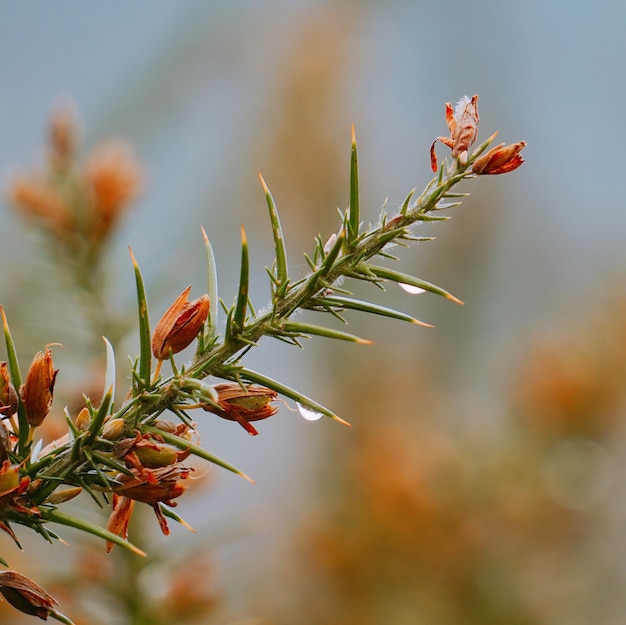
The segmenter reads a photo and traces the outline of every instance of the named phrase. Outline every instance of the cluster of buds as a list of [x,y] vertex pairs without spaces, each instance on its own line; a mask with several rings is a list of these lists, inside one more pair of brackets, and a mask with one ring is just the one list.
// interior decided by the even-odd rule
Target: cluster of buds
[[[175,500],[187,490],[186,480],[192,469],[180,463],[189,455],[188,451],[178,449],[164,442],[162,437],[155,433],[145,434],[137,433],[134,438],[122,438],[112,447],[112,454],[126,464],[132,474],[120,473],[115,476],[113,507],[107,526],[108,530],[126,539],[130,520],[135,502],[145,503],[152,506],[162,532],[167,535],[170,531],[160,506],[161,502],[171,507],[177,506]],[[174,425],[168,422],[159,422],[155,425],[163,431],[170,432],[181,438],[191,439],[192,432],[186,424]],[[107,552],[112,549],[113,543],[107,541]]]
[[[34,486],[29,477],[21,475],[21,464],[13,464],[14,441],[16,437],[16,425],[13,418],[18,409],[20,400],[30,429],[40,426],[51,408],[55,380],[58,370],[54,369],[51,352],[48,346],[44,352],[39,352],[34,358],[18,394],[11,380],[6,362],[0,362],[0,416],[10,421],[11,430],[0,419],[0,515],[2,519],[39,516],[39,510],[30,503],[27,490]],[[0,521],[0,529],[6,532],[19,545],[17,537],[7,523]]]
[[[464,166],[468,161],[469,151],[476,140],[478,134],[479,116],[477,103],[479,95],[474,95],[470,98],[465,96],[453,107],[451,103],[446,103],[446,123],[450,132],[450,137],[438,136],[432,144],[430,150],[431,168],[435,173],[438,169],[438,163],[435,146],[438,141],[449,147],[452,151],[452,157],[456,159]],[[506,146],[502,144],[490,150],[475,161],[472,166],[472,173],[479,175],[490,175],[508,173],[518,168],[525,161],[519,152],[527,145],[523,141]],[[492,139],[497,135],[493,134]]]
[[[39,511],[35,508],[28,507],[27,491],[31,483],[29,476],[20,477],[20,466],[12,464],[9,459],[5,459],[0,466],[0,518],[16,518],[22,515],[30,517],[39,516]],[[7,523],[0,521],[0,529],[7,533],[19,547],[20,545],[16,535]]]
[[94,252],[100,249],[140,189],[142,177],[141,168],[129,145],[120,139],[107,141],[95,147],[84,163],[78,163],[76,156],[79,134],[74,114],[70,109],[64,108],[53,114],[49,123],[48,142],[48,157],[43,170],[19,174],[14,177],[8,189],[8,200],[21,215],[39,222],[47,232],[72,251],[78,245],[80,250],[86,244]]

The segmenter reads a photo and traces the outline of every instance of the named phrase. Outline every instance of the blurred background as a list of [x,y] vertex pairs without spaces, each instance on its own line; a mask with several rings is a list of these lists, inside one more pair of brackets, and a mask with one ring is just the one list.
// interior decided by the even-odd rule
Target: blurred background
[[[260,169],[279,207],[293,273],[307,271],[302,254],[337,228],[337,209],[347,206],[351,123],[357,128],[363,219],[374,223],[384,202],[392,214],[412,188],[422,189],[430,178],[428,146],[445,131],[444,103],[478,92],[482,141],[498,129],[501,142],[527,141],[524,166],[512,175],[466,182],[470,196],[447,223],[421,226],[420,233],[438,238],[401,251],[401,269],[443,286],[465,302],[462,307],[431,295],[411,296],[399,290],[356,292],[435,324],[435,329],[414,328],[392,321],[350,316],[350,331],[375,340],[370,347],[313,340],[302,351],[266,342],[249,355],[247,364],[312,396],[353,424],[351,430],[329,420],[307,422],[286,409],[261,425],[254,439],[235,424],[205,417],[199,425],[205,446],[256,479],[255,486],[214,467],[177,509],[198,531],[197,536],[177,527],[164,539],[151,515],[134,519],[134,530],[155,554],[148,564],[121,566],[122,553],[105,559],[101,546],[64,533],[72,545],[52,547],[21,531],[24,555],[0,535],[1,556],[53,592],[77,623],[144,624],[124,590],[157,607],[163,622],[253,625],[576,624],[620,622],[626,609],[625,409],[626,215],[619,193],[624,132],[618,109],[626,94],[626,4],[617,0],[591,4],[577,0],[394,2],[138,0],[132,3],[38,1],[0,6],[0,160],[5,197],[0,215],[0,292],[23,363],[47,343],[56,342],[55,364],[60,370],[53,418],[62,432],[62,403],[101,383],[104,354],[76,294],[37,230],[17,215],[5,193],[16,173],[41,167],[50,116],[60,106],[73,106],[81,125],[81,158],[105,137],[124,137],[143,169],[141,191],[106,248],[98,287],[109,313],[121,321],[116,354],[123,378],[128,357],[136,354],[133,271],[126,248],[131,245],[145,276],[153,322],[188,283],[199,296],[206,283],[201,224],[214,244],[222,298],[229,303],[237,292],[240,223],[246,226],[251,250],[254,304],[260,309],[270,299],[265,269],[272,261],[271,233],[257,173]],[[22,623],[3,603],[0,616]]]

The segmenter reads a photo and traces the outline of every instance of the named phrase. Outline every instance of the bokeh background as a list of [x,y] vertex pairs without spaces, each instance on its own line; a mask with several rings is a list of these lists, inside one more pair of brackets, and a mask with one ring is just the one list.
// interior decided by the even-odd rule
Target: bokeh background
[[[249,355],[248,364],[313,396],[354,424],[350,430],[330,421],[309,423],[286,409],[260,426],[261,436],[252,439],[232,422],[201,422],[204,445],[255,478],[256,487],[215,468],[178,509],[200,533],[174,528],[171,538],[158,537],[149,515],[136,531],[150,536],[159,559],[137,573],[133,592],[172,611],[169,622],[346,625],[616,623],[626,611],[625,407],[626,213],[621,195],[624,131],[620,109],[626,95],[626,3],[571,0],[395,2],[137,0],[131,3],[57,2],[4,3],[0,8],[0,167],[7,185],[14,172],[40,163],[50,114],[58,104],[72,102],[80,117],[85,151],[102,137],[122,136],[132,145],[146,172],[143,193],[115,234],[102,287],[111,309],[132,319],[134,284],[127,248],[131,244],[146,279],[154,319],[189,282],[201,294],[206,280],[200,225],[206,229],[217,255],[221,297],[229,303],[236,294],[240,224],[245,224],[251,244],[254,303],[261,308],[269,298],[265,266],[272,262],[271,235],[256,170],[261,170],[278,203],[293,272],[306,272],[302,254],[337,227],[337,210],[348,203],[350,125],[357,127],[364,219],[374,222],[384,202],[392,213],[410,190],[430,180],[428,149],[435,136],[445,134],[444,103],[478,92],[482,140],[498,129],[502,142],[527,141],[526,164],[512,175],[469,182],[470,197],[448,222],[421,228],[438,239],[401,251],[402,269],[445,287],[466,302],[463,308],[430,295],[358,291],[436,325],[434,330],[351,316],[350,330],[376,341],[369,347],[311,341],[303,351],[266,343]],[[0,296],[25,362],[47,342],[64,343],[55,353],[60,392],[70,397],[98,379],[97,360],[78,306],[32,228],[17,218],[5,200],[0,216]],[[25,555],[1,536],[2,556],[54,590],[76,622],[138,623],[100,575],[116,566],[89,543],[53,548],[22,532]],[[118,363],[137,351],[132,331],[119,344]],[[54,408],[62,426],[61,399]]]

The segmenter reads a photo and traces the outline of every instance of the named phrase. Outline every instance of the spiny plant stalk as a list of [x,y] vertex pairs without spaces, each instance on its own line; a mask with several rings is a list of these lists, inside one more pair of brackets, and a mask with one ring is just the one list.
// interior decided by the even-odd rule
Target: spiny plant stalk
[[[397,213],[391,217],[383,210],[375,227],[361,223],[356,136],[352,128],[349,207],[339,215],[338,229],[326,240],[318,236],[312,255],[304,255],[310,270],[303,278],[290,275],[286,248],[276,202],[263,177],[259,174],[269,213],[276,257],[269,272],[271,302],[264,312],[256,313],[249,296],[250,257],[245,229],[241,228],[240,282],[234,303],[229,307],[219,298],[216,263],[208,236],[202,230],[207,254],[208,293],[190,301],[190,286],[183,290],[152,330],[144,282],[138,262],[131,251],[137,292],[139,355],[131,366],[132,386],[121,401],[116,395],[116,366],[113,345],[105,338],[106,370],[102,398],[96,406],[89,398],[75,419],[66,413],[67,435],[46,445],[32,437],[50,411],[56,377],[50,345],[37,355],[23,377],[8,321],[1,307],[8,362],[0,365],[0,527],[19,544],[11,525],[21,523],[51,542],[58,538],[50,524],[73,527],[103,539],[109,552],[116,544],[142,556],[143,552],[128,541],[128,525],[136,503],[151,505],[163,534],[169,533],[168,520],[185,523],[172,509],[187,489],[191,469],[183,463],[191,454],[252,481],[245,473],[203,448],[190,413],[199,409],[238,423],[251,435],[259,434],[253,423],[275,415],[278,395],[295,401],[306,418],[326,416],[341,423],[350,424],[322,404],[244,364],[244,356],[266,336],[300,347],[302,338],[316,336],[365,344],[371,341],[325,325],[293,320],[294,314],[302,310],[326,313],[345,322],[346,310],[380,315],[419,325],[430,326],[402,312],[372,302],[354,299],[346,286],[346,279],[367,282],[382,289],[390,282],[437,294],[457,303],[463,303],[446,290],[420,278],[373,262],[377,259],[394,259],[389,250],[394,245],[432,239],[414,234],[412,227],[421,222],[448,220],[449,216],[441,212],[458,206],[467,194],[452,190],[466,178],[512,171],[521,165],[524,142],[489,149],[495,134],[472,150],[478,131],[477,95],[446,107],[446,120],[451,136],[438,137],[431,147],[431,166],[437,174],[418,197],[411,190]],[[0,578],[0,592],[17,608],[45,619],[49,615],[68,624],[72,622],[56,610],[54,600],[15,574]],[[90,496],[98,506],[112,508],[106,528],[61,510],[63,504],[81,493]],[[46,215],[45,225],[53,235],[62,222],[68,242],[72,234],[67,218],[56,224],[54,213]],[[452,150],[452,162],[438,163],[434,145],[439,141]],[[178,365],[175,355],[195,343],[195,355],[190,363]],[[106,229],[94,234],[98,253]],[[217,324],[220,307],[226,316],[223,329]],[[172,372],[164,377],[161,366],[168,361]],[[98,224],[97,202],[92,217]]]

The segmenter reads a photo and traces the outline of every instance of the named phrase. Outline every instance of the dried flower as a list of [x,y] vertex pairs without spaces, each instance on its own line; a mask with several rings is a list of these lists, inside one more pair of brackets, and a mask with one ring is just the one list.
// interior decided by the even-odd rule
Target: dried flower
[[518,168],[524,161],[520,153],[526,144],[523,140],[520,142],[506,146],[502,144],[491,149],[486,153],[478,158],[472,165],[472,172],[478,175],[490,175],[508,173]]
[[430,147],[431,167],[435,173],[438,168],[438,163],[435,151],[435,145],[439,140],[452,150],[452,156],[459,159],[463,165],[467,162],[468,150],[475,141],[477,136],[479,120],[477,105],[478,95],[473,95],[471,99],[467,96],[463,96],[454,108],[450,103],[446,103],[446,122],[450,132],[450,137],[438,136]]
[[55,380],[58,372],[53,366],[51,350],[47,347],[45,352],[38,352],[32,362],[20,392],[28,423],[33,427],[40,426],[49,411],[52,403]]
[[152,469],[144,469],[141,473],[135,470],[133,477],[126,474],[118,474],[115,479],[120,484],[113,489],[118,494],[143,503],[154,504],[162,502],[172,506],[172,500],[180,496],[186,491],[187,487],[181,480],[185,480],[192,469],[179,464],[173,464],[168,466]]
[[17,411],[18,405],[18,396],[14,386],[11,382],[7,364],[6,362],[0,362],[0,415],[6,417],[13,415]]
[[[128,535],[128,528],[135,502],[130,498],[114,494],[112,511],[107,524],[107,530],[127,540]],[[109,553],[115,544],[110,541],[106,541],[106,552]]]
[[249,421],[263,420],[275,414],[279,408],[270,404],[277,396],[276,392],[266,387],[253,385],[244,388],[238,384],[232,383],[221,383],[214,387],[218,394],[217,404],[209,403],[202,404],[203,409],[213,413],[225,419],[236,421],[251,435],[258,435],[258,431],[251,425]]
[[209,313],[210,303],[208,295],[204,295],[190,302],[187,299],[192,286],[188,286],[178,297],[168,309],[155,327],[152,343],[152,353],[159,360],[166,360],[171,353],[178,353],[187,347],[196,337],[200,331]]
[[[120,473],[115,478],[119,485],[114,488],[113,507],[107,526],[108,530],[126,539],[128,534],[128,527],[135,501],[151,504],[157,518],[161,531],[166,535],[170,533],[167,522],[160,508],[160,502],[172,507],[177,504],[172,500],[184,494],[188,486],[182,483],[193,469],[177,464],[173,464],[169,466],[153,469],[133,470],[134,476]],[[110,552],[114,544],[107,540],[106,551]]]
[[[60,615],[54,608],[58,603],[53,597],[27,577],[12,570],[0,571],[0,592],[6,601],[19,610],[26,614],[37,616],[43,620],[47,620],[48,616]],[[65,623],[70,621],[65,618]]]

